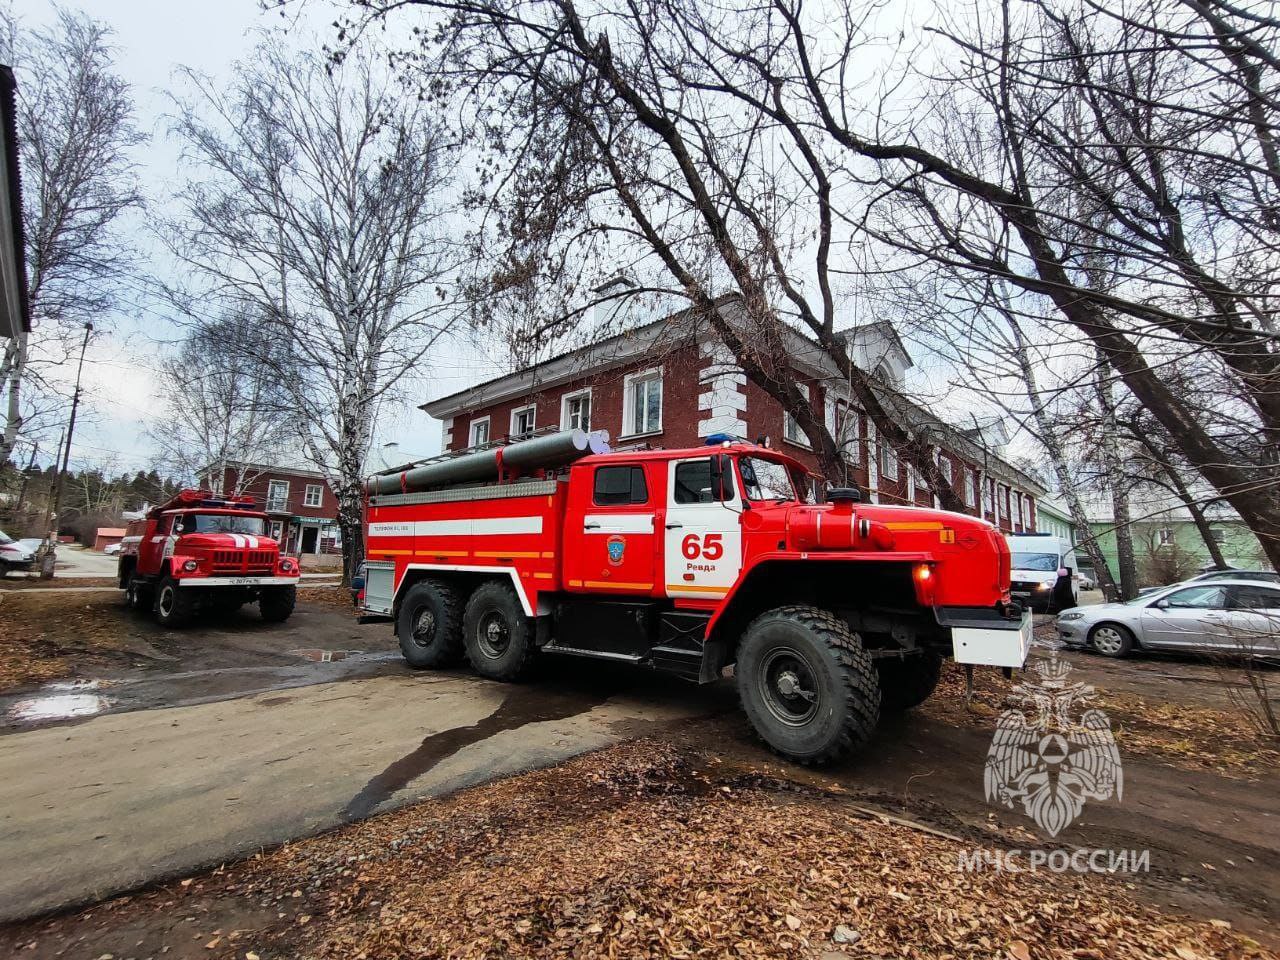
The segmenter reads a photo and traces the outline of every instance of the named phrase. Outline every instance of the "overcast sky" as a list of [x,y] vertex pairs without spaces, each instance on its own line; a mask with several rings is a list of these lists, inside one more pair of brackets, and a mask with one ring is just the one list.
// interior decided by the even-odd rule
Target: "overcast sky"
[[[328,0],[311,0],[284,19],[278,12],[263,12],[259,0],[92,0],[79,6],[114,30],[118,71],[133,88],[138,124],[152,139],[136,156],[141,184],[153,211],[162,211],[181,181],[178,147],[168,133],[169,91],[182,88],[174,73],[182,65],[216,77],[231,77],[236,61],[250,53],[261,31],[287,28],[296,41],[322,43],[332,35],[331,24],[339,7]],[[72,465],[108,464],[119,470],[153,467],[153,454],[144,434],[145,422],[160,412],[158,391],[150,372],[159,352],[178,337],[162,305],[147,293],[145,274],[164,274],[169,266],[151,238],[143,215],[126,224],[127,237],[139,249],[138,278],[125,284],[119,313],[102,325],[108,332],[91,346],[85,370],[85,398],[72,450]],[[417,403],[457,390],[492,374],[495,368],[481,350],[450,345],[410,390],[412,397],[380,410],[375,446],[394,440],[406,454],[429,454],[439,449],[440,425],[415,408]],[[47,0],[13,0],[12,8],[25,28],[38,27],[50,21],[55,5]]]

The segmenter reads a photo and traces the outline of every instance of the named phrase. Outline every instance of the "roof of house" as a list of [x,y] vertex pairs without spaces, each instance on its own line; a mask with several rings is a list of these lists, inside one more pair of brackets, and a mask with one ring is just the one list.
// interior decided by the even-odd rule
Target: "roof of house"
[[[324,479],[324,473],[310,468],[276,464],[266,464],[234,460],[228,460],[220,465],[227,469],[246,470],[252,470],[262,474],[292,475],[302,477]],[[220,464],[209,464],[197,473],[203,477]]]
[[126,528],[104,527],[99,527],[96,531],[96,537],[111,537],[116,536],[123,537],[126,533]]
[[0,65],[0,150],[3,154],[0,172],[0,233],[0,336],[12,337],[30,330],[30,314],[28,284],[25,256],[25,235],[18,144],[16,91],[17,84],[11,67]]

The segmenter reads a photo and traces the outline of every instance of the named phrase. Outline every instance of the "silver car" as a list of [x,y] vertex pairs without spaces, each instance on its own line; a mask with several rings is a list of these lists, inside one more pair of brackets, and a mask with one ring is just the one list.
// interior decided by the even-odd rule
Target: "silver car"
[[1107,603],[1065,610],[1057,616],[1058,638],[1069,646],[1088,646],[1109,657],[1124,657],[1136,648],[1159,650],[1201,651],[1272,658],[1280,655],[1280,584],[1234,579],[1191,584],[1176,584],[1122,603]]

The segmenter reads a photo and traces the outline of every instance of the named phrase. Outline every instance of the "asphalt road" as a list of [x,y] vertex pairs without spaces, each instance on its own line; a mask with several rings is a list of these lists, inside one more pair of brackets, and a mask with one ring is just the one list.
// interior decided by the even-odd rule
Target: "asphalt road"
[[106,714],[78,724],[52,726],[0,737],[0,922],[96,898],[224,860],[380,810],[560,760],[613,743],[648,727],[692,716],[707,704],[667,697],[655,704],[633,693],[610,697],[609,689],[503,686],[466,676],[399,674],[327,683],[190,706]]

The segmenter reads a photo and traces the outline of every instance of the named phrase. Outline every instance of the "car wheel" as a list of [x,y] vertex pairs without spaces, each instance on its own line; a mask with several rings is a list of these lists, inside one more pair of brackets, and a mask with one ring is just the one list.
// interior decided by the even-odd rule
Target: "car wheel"
[[463,620],[464,643],[468,659],[476,672],[485,677],[506,682],[514,681],[523,674],[535,653],[534,628],[532,620],[524,614],[520,601],[511,587],[500,582],[487,582],[478,587],[466,603]]
[[1097,652],[1105,656],[1116,658],[1126,657],[1132,650],[1134,646],[1134,638],[1132,632],[1126,628],[1117,624],[1102,624],[1095,627],[1090,631],[1089,638],[1090,643]]
[[154,600],[154,611],[157,621],[167,627],[180,627],[189,620],[193,611],[193,601],[191,595],[182,589],[174,579],[167,577],[161,583]]
[[429,579],[415,584],[408,590],[398,609],[396,632],[400,647],[407,663],[413,668],[445,668],[456,665],[463,656],[461,616],[461,600],[455,587],[445,581]]

